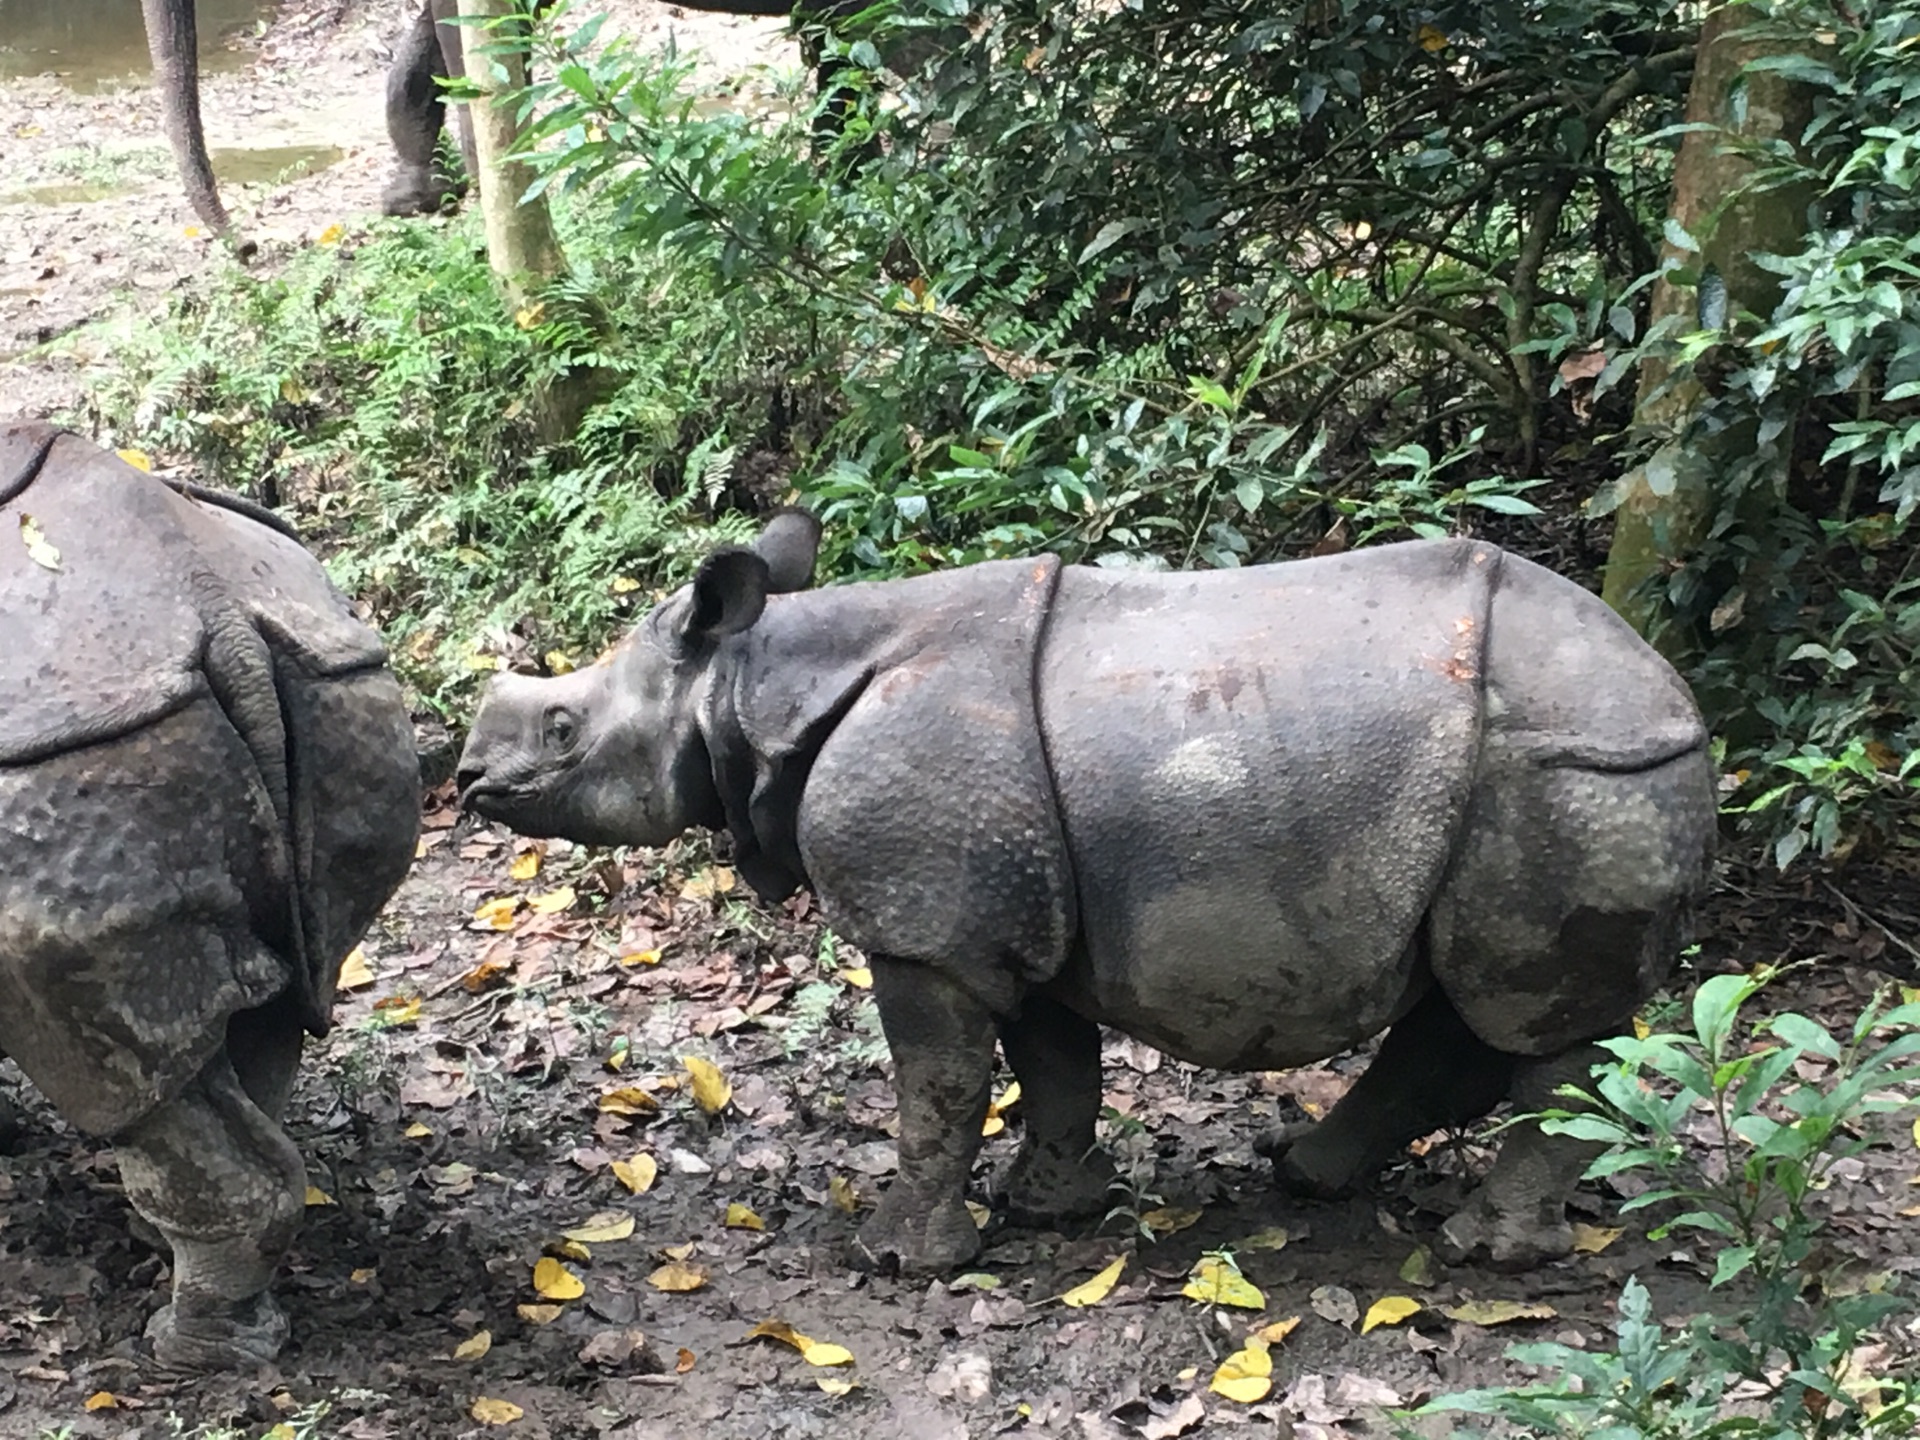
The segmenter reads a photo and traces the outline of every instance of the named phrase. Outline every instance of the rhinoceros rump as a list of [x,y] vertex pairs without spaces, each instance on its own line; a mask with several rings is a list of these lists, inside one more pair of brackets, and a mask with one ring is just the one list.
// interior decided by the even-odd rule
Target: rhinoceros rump
[[418,822],[418,773],[409,718],[377,637],[357,621],[316,562],[268,514],[232,497],[177,491],[77,438],[37,424],[0,429],[0,1045],[79,1128],[112,1138],[130,1200],[173,1249],[173,1299],[148,1328],[161,1359],[193,1369],[271,1359],[287,1327],[265,1291],[305,1206],[305,1167],[279,1122],[306,1032],[325,1031],[339,964],[406,872]]
[[[741,873],[769,898],[811,884],[835,928],[870,954],[900,1099],[900,1176],[860,1238],[868,1259],[927,1270],[965,1262],[979,1246],[962,1194],[977,1149],[996,1034],[1026,1094],[1026,1136],[1005,1197],[1016,1214],[1057,1216],[1103,1210],[1109,1169],[1091,1154],[1100,1099],[1099,1025],[1107,1024],[1190,1061],[1239,1070],[1298,1066],[1388,1031],[1377,1060],[1323,1123],[1272,1144],[1282,1178],[1310,1192],[1335,1192],[1375,1170],[1415,1136],[1477,1117],[1505,1098],[1536,1106],[1585,1068],[1666,974],[1708,870],[1715,809],[1706,733],[1680,678],[1593,595],[1535,565],[1474,541],[1420,542],[1236,571],[1154,574],[1062,566],[1049,557],[803,593],[819,527],[795,513],[773,521],[754,551],[723,550],[602,664],[558,679],[499,678],[480,709],[459,772],[466,803],[527,833],[659,845],[693,824],[731,830]],[[1521,1264],[1567,1248],[1564,1200],[1589,1151],[1516,1126],[1480,1192],[1444,1229],[1445,1248]]]

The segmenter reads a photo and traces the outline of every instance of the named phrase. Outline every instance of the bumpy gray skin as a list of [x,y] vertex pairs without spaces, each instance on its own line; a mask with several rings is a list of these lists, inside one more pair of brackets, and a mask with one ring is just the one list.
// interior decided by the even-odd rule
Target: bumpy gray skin
[[[1273,1143],[1283,1181],[1325,1195],[1363,1180],[1420,1134],[1479,1116],[1505,1098],[1536,1106],[1584,1068],[1665,976],[1707,877],[1716,814],[1706,732],[1680,678],[1595,596],[1533,564],[1476,541],[1420,542],[1238,571],[1160,574],[1063,567],[1050,557],[806,593],[818,525],[792,512],[773,521],[754,551],[722,551],[599,666],[556,679],[501,677],[481,705],[459,773],[467,805],[529,834],[659,845],[693,825],[730,829],[743,875],[769,898],[811,884],[834,927],[869,953],[901,1098],[900,1175],[860,1238],[869,1261],[925,1271],[967,1262],[980,1244],[963,1204],[998,1037],[1027,1097],[1026,1137],[1005,1197],[1016,1214],[1052,1218],[1103,1209],[1109,1169],[1093,1152],[1103,1023],[1201,1065],[1266,1070],[1313,1062],[1387,1031],[1378,1059],[1323,1123]],[[1443,1249],[1521,1266],[1569,1248],[1564,1202],[1590,1152],[1516,1127],[1479,1193],[1443,1230]]]
[[[409,718],[377,637],[356,619],[313,558],[268,514],[232,497],[175,490],[81,440],[40,424],[0,428],[0,854],[0,1047],[81,1130],[112,1138],[131,1203],[173,1250],[173,1298],[148,1327],[158,1358],[173,1368],[211,1368],[270,1360],[287,1330],[266,1289],[304,1208],[305,1167],[279,1122],[305,1035],[325,1033],[339,964],[407,871],[418,830],[418,774]],[[58,552],[57,569],[36,562],[20,539],[25,516]]]

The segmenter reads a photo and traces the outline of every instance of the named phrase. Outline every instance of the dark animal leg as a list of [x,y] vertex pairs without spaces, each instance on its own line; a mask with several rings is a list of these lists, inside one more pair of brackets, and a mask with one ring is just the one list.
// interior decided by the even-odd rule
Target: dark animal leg
[[1372,1176],[1416,1138],[1440,1128],[1463,1125],[1485,1114],[1506,1096],[1516,1061],[1476,1037],[1437,985],[1389,1030],[1375,1059],[1352,1088],[1318,1124],[1286,1127],[1260,1142],[1259,1149],[1274,1160],[1280,1181],[1295,1192],[1322,1197],[1337,1195]]
[[995,1040],[994,1019],[984,1004],[929,966],[876,955],[870,957],[877,1003],[894,1064],[899,1108],[899,1174],[856,1241],[856,1260],[882,1270],[894,1266],[905,1272],[939,1271],[965,1263],[980,1252],[980,1235],[964,1203],[965,1188],[980,1141],[988,1100]]
[[1113,1170],[1111,1162],[1095,1148],[1095,1126],[1102,1097],[1099,1026],[1043,995],[1029,994],[1017,1018],[1001,1026],[1001,1044],[1021,1086],[1025,1138],[1005,1185],[1009,1216],[1022,1224],[1097,1215],[1106,1209]]
[[437,80],[457,71],[450,66],[446,52],[451,48],[457,60],[459,41],[456,27],[437,25],[434,5],[424,0],[397,47],[388,73],[386,110],[389,135],[396,153],[396,171],[383,196],[383,211],[396,215],[437,212],[448,200],[456,200],[465,193],[465,180],[448,174],[439,161],[439,144],[446,108]]
[[[132,1205],[164,1236],[173,1254],[173,1296],[147,1327],[157,1358],[170,1367],[195,1370],[254,1366],[272,1359],[285,1339],[288,1326],[266,1290],[299,1224],[305,1202],[305,1170],[298,1150],[276,1122],[252,1100],[223,1049],[182,1094],[115,1137],[121,1172]],[[281,1067],[260,1057],[276,1046],[266,1045],[251,1063],[257,1083],[285,1092],[285,1082],[273,1082]]]
[[[1495,1164],[1469,1202],[1442,1227],[1438,1252],[1452,1264],[1482,1257],[1503,1268],[1523,1268],[1569,1254],[1573,1239],[1564,1204],[1589,1164],[1604,1147],[1600,1144],[1545,1134],[1535,1122],[1524,1121],[1504,1130]],[[1523,1113],[1570,1105],[1555,1093],[1562,1085],[1591,1086],[1591,1067],[1610,1058],[1598,1045],[1586,1044],[1549,1058],[1518,1061],[1509,1096],[1516,1110]]]

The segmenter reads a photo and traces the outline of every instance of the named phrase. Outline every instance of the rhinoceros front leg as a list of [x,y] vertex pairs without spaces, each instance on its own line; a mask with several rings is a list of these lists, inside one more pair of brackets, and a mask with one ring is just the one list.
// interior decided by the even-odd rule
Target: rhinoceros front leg
[[[1549,1136],[1533,1121],[1523,1121],[1504,1130],[1493,1168],[1465,1206],[1442,1226],[1438,1251],[1450,1263],[1483,1258],[1502,1268],[1525,1268],[1570,1254],[1573,1238],[1565,1204],[1588,1165],[1604,1146],[1563,1136]],[[1562,1085],[1591,1086],[1591,1067],[1610,1058],[1598,1045],[1588,1044],[1545,1059],[1520,1061],[1510,1091],[1515,1111],[1525,1113],[1569,1104],[1555,1093]]]
[[1021,1087],[1025,1138],[1006,1182],[1007,1214],[1018,1223],[1038,1223],[1097,1215],[1105,1211],[1114,1170],[1111,1161],[1096,1148],[1095,1128],[1102,1096],[1099,1025],[1045,996],[1029,994],[1017,1018],[1001,1026],[1001,1044]]
[[[115,1137],[121,1172],[132,1205],[166,1240],[172,1252],[172,1302],[155,1315],[147,1328],[157,1357],[171,1368],[198,1370],[254,1366],[273,1359],[286,1337],[288,1325],[266,1290],[297,1228],[305,1203],[305,1169],[298,1150],[273,1118],[257,1105],[223,1049],[181,1095]],[[250,1079],[285,1096],[279,1065],[261,1063],[256,1056]]]
[[899,1174],[856,1240],[856,1259],[878,1268],[918,1273],[945,1270],[972,1260],[980,1250],[978,1230],[964,1203],[965,1187],[979,1146],[988,1100],[996,1033],[993,1016],[981,1002],[929,966],[873,954],[870,958],[877,1004],[894,1065],[900,1127],[898,1142]]

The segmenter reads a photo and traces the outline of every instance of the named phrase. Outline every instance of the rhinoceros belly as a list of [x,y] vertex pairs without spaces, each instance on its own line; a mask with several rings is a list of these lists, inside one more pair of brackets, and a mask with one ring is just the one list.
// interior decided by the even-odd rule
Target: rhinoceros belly
[[1276,1068],[1322,1057],[1380,1030],[1402,1010],[1417,982],[1415,937],[1441,878],[1470,786],[1479,732],[1478,644],[1488,588],[1471,546],[1383,550],[1265,569],[1169,576],[1066,571],[1049,625],[1040,668],[1041,720],[1078,893],[1079,944],[1057,987],[1070,1004],[1185,1059],[1222,1068]]

